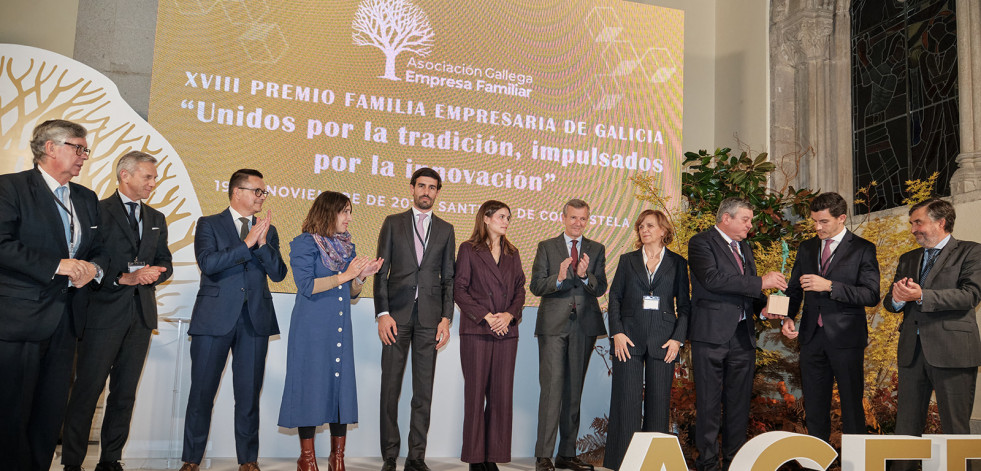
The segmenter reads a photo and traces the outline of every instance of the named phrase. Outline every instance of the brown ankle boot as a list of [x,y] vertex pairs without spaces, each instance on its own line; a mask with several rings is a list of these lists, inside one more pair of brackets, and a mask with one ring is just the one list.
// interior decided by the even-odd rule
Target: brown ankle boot
[[337,437],[333,436],[331,438],[331,451],[328,460],[328,469],[331,471],[345,471],[344,456],[346,441],[346,436]]
[[297,461],[297,471],[319,471],[316,456],[314,445],[314,441],[313,437],[308,439],[300,439],[301,449],[300,457]]

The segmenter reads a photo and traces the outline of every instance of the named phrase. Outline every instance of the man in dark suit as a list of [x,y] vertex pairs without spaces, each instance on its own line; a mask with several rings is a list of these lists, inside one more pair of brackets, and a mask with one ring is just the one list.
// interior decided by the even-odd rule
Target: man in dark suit
[[170,277],[172,272],[171,253],[168,247],[166,220],[163,214],[144,203],[157,182],[156,158],[143,152],[131,151],[120,158],[117,168],[118,191],[99,203],[103,244],[111,259],[99,289],[91,292],[86,326],[76,354],[76,377],[73,385],[63,432],[62,463],[67,471],[79,471],[86,454],[93,415],[107,378],[111,378],[112,387],[107,400],[101,432],[101,452],[96,471],[110,471],[123,470],[119,462],[128,436],[136,393],[148,350],[152,331],[157,325],[157,309],[154,288]]
[[[581,461],[575,454],[579,428],[580,404],[585,375],[597,336],[607,335],[597,297],[605,295],[607,287],[605,246],[582,236],[588,224],[590,209],[585,201],[573,199],[564,205],[561,217],[565,230],[560,236],[539,242],[533,266],[530,287],[532,293],[542,298],[538,312],[535,334],[539,344],[539,370],[540,392],[536,454],[536,471],[553,471],[556,467],[579,471],[592,470],[593,466]],[[551,460],[555,447],[556,433],[561,432],[558,451],[554,465]]]
[[[786,294],[790,298],[789,317],[783,320],[782,333],[792,339],[800,337],[800,366],[808,434],[830,442],[832,390],[836,381],[840,397],[842,432],[848,434],[864,434],[866,430],[863,401],[864,391],[864,353],[868,336],[865,308],[879,303],[880,277],[875,245],[845,229],[847,202],[838,193],[822,193],[810,203],[811,218],[815,225],[816,236],[803,242],[799,248]],[[795,329],[795,319],[803,301],[803,310],[799,331]]]
[[[956,215],[952,204],[939,199],[930,199],[910,207],[909,214],[911,232],[922,247],[903,254],[899,260],[893,285],[883,301],[887,310],[903,314],[897,353],[898,375],[898,406],[895,434],[920,436],[924,429],[931,395],[935,393],[943,432],[950,434],[969,434],[977,376],[977,367],[981,365],[981,347],[975,310],[981,299],[981,245],[974,242],[957,240],[951,236]],[[891,469],[912,469],[915,463],[906,461]]]
[[412,175],[410,183],[414,206],[408,211],[388,216],[383,223],[378,240],[377,256],[385,260],[374,281],[374,298],[379,334],[382,343],[380,407],[380,440],[384,471],[394,471],[400,448],[400,434],[398,424],[398,405],[406,363],[411,347],[413,384],[408,451],[404,469],[411,471],[428,471],[425,458],[437,350],[443,347],[449,339],[449,327],[454,311],[453,289],[455,238],[454,229],[450,224],[434,215],[432,209],[441,187],[441,175],[429,168],[421,168]]
[[48,120],[34,128],[31,141],[34,169],[0,176],[0,334],[0,452],[6,469],[47,471],[51,465],[67,403],[76,339],[82,332],[85,324],[86,285],[94,279],[100,281],[107,262],[99,232],[98,198],[93,191],[69,181],[79,174],[88,154],[85,128],[75,123],[62,120]]
[[764,310],[766,302],[762,289],[787,288],[784,276],[778,272],[770,272],[761,277],[756,275],[756,267],[750,244],[745,240],[752,227],[753,209],[748,201],[736,198],[728,198],[722,202],[717,214],[715,226],[692,237],[689,242],[689,261],[692,285],[692,311],[689,328],[696,393],[696,447],[699,453],[696,463],[698,470],[719,470],[719,449],[717,441],[721,428],[723,469],[727,469],[737,451],[746,442],[756,354],[756,347],[754,316]]
[[240,471],[258,471],[257,459],[258,455],[259,397],[262,384],[269,336],[280,334],[267,279],[282,281],[287,274],[287,268],[281,256],[277,231],[271,223],[271,210],[264,218],[256,219],[268,194],[260,172],[252,169],[242,169],[233,173],[228,186],[230,207],[219,214],[199,218],[195,236],[195,255],[202,275],[188,333],[192,338],[190,350],[191,362],[191,384],[186,411],[182,471],[197,471],[206,448],[214,400],[229,351],[233,357],[232,368],[235,403],[235,432],[236,452]]

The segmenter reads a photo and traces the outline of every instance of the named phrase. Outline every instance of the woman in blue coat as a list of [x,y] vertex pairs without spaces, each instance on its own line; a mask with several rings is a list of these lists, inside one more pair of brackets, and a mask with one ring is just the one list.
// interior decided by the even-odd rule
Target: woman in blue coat
[[351,220],[352,205],[348,197],[340,193],[327,191],[318,196],[306,217],[299,235],[291,243],[290,264],[297,290],[288,338],[287,371],[278,425],[282,427],[299,429],[301,448],[298,471],[318,471],[314,446],[314,436],[317,425],[329,424],[331,439],[329,470],[345,471],[343,458],[348,424],[357,423],[357,399],[354,369],[352,323],[350,318],[351,300],[359,295],[366,277],[378,272],[382,261],[357,256],[347,228]]

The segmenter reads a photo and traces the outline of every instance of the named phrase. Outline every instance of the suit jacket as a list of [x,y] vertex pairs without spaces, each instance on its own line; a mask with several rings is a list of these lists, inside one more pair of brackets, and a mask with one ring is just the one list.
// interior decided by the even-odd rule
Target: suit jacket
[[[57,327],[67,306],[71,308],[72,327],[76,336],[81,335],[85,324],[86,291],[68,287],[68,276],[55,275],[61,259],[69,258],[69,247],[64,235],[65,230],[56,198],[45,182],[39,170],[35,169],[0,176],[0,306],[0,339],[12,342],[39,341],[50,337]],[[93,262],[102,267],[107,266],[108,260],[103,250],[99,229],[98,199],[95,193],[81,185],[69,182],[70,194],[74,213],[80,224],[81,238],[74,258]]]
[[[489,249],[482,247],[478,250],[469,242],[464,242],[459,247],[454,285],[455,302],[460,308],[463,319],[460,323],[460,334],[485,334],[500,338],[516,338],[525,298],[525,277],[518,252],[511,254],[501,252],[499,264],[495,262]],[[513,316],[508,333],[500,337],[493,333],[485,319],[485,314],[507,312]]]
[[257,335],[266,336],[280,334],[268,284],[267,277],[275,282],[282,281],[287,274],[287,268],[281,256],[279,240],[275,226],[270,226],[264,245],[250,248],[241,240],[232,218],[231,212],[227,209],[219,214],[201,217],[197,223],[194,246],[196,259],[201,271],[200,285],[192,313],[188,335],[224,335],[232,331],[242,311],[243,305],[247,305],[251,322]]
[[766,303],[766,299],[761,290],[762,280],[756,273],[755,262],[750,245],[745,241],[740,241],[739,246],[745,261],[745,273],[741,274],[734,254],[715,226],[693,236],[689,242],[689,265],[691,270],[692,298],[692,311],[689,327],[689,340],[722,345],[734,336],[740,318],[744,313],[748,321],[745,325],[750,339],[755,348],[755,324],[752,318],[761,312]]
[[831,344],[838,348],[863,348],[867,345],[868,331],[865,308],[877,305],[880,298],[880,274],[875,245],[847,230],[830,260],[825,278],[832,281],[832,292],[806,292],[801,288],[800,277],[806,274],[820,275],[819,260],[824,247],[820,238],[814,237],[801,243],[785,294],[790,298],[789,316],[795,320],[803,301],[803,312],[799,326],[801,343],[809,343],[817,329],[817,317],[821,315],[824,330]]
[[[154,208],[140,202],[142,236],[138,241],[128,221],[128,211],[117,192],[99,202],[103,244],[110,257],[109,265],[104,268],[105,274],[100,287],[90,294],[88,326],[94,328],[106,328],[116,326],[128,326],[134,307],[138,304],[144,325],[151,330],[157,328],[157,305],[155,295],[155,287],[170,278],[173,272],[171,253],[168,246],[168,234],[165,216]],[[120,285],[116,282],[121,275],[129,272],[128,264],[136,260],[168,269],[153,284],[133,286]]]
[[[689,280],[688,263],[683,257],[667,249],[655,275],[653,286],[650,285],[641,249],[621,255],[611,287],[608,308],[610,336],[623,333],[635,344],[628,348],[631,355],[642,355],[650,349],[658,349],[670,339],[685,342],[691,308],[689,293]],[[659,310],[643,309],[643,297],[652,293],[659,298]]]
[[564,235],[560,233],[558,237],[542,241],[538,244],[532,270],[530,292],[542,298],[536,322],[535,335],[559,335],[567,332],[573,304],[575,305],[576,317],[583,334],[587,336],[599,336],[607,334],[597,298],[605,294],[607,286],[605,247],[601,244],[583,237],[579,249],[580,254],[588,255],[590,261],[587,270],[587,281],[583,282],[575,273],[575,267],[570,266],[565,280],[557,287],[557,282],[560,263],[570,256]]
[[378,239],[377,256],[384,259],[383,265],[374,278],[374,300],[376,313],[390,312],[397,324],[409,324],[418,288],[418,320],[424,327],[436,327],[443,317],[452,320],[454,296],[453,292],[455,235],[453,226],[432,213],[427,245],[421,263],[417,263],[414,241],[415,233],[412,209],[405,212],[388,216],[384,221]]
[[900,329],[897,360],[899,366],[908,366],[913,362],[918,329],[923,354],[928,364],[943,368],[964,368],[981,366],[981,347],[975,309],[981,300],[981,244],[969,241],[960,241],[951,237],[940,253],[925,281],[919,279],[924,251],[922,247],[903,254],[898,263],[894,283],[905,277],[910,278],[922,286],[922,304],[908,301],[901,310],[896,310],[892,302],[893,298],[891,287],[883,302],[885,309],[894,312],[903,312],[904,316]]

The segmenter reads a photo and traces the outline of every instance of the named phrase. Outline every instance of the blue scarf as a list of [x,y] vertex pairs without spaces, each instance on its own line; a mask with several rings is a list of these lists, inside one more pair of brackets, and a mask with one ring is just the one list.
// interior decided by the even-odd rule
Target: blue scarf
[[337,233],[330,237],[326,237],[316,234],[312,235],[319,248],[322,263],[330,270],[336,272],[341,272],[354,257],[354,245],[351,241],[352,237],[349,231],[344,233]]

